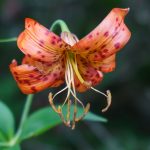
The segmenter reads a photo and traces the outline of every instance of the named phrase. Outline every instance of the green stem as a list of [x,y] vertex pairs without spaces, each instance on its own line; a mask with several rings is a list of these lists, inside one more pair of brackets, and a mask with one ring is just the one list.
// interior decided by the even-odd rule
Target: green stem
[[1,39],[0,38],[0,43],[13,42],[17,40],[17,37],[12,37],[14,38]]
[[30,94],[29,96],[28,94],[26,101],[22,115],[19,127],[14,137],[8,142],[2,142],[0,143],[0,147],[12,147],[13,146],[18,142],[23,130],[24,125],[26,120],[29,113],[30,108],[32,103],[33,97],[35,95]]
[[14,137],[9,143],[11,146],[16,144],[18,142],[23,130],[24,125],[26,120],[29,113],[30,108],[32,103],[33,97],[35,95],[31,94],[29,96],[28,94],[26,101],[22,115],[19,127],[17,131],[15,136]]
[[68,27],[64,21],[59,19],[60,20],[56,20],[52,25],[50,29],[51,31],[55,31],[58,26],[60,26],[62,32],[66,32],[64,31],[69,32],[70,32],[69,28]]

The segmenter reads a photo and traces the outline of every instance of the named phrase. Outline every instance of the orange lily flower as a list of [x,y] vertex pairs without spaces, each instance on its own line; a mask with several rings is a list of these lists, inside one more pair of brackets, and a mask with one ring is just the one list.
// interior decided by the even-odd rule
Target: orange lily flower
[[[34,20],[29,18],[25,18],[25,29],[19,36],[17,42],[19,48],[25,55],[21,65],[18,66],[16,60],[13,60],[10,65],[10,69],[18,85],[22,92],[26,94],[35,93],[50,87],[57,87],[66,81],[66,87],[57,93],[53,97],[52,94],[49,95],[50,103],[54,109],[60,116],[66,125],[70,126],[70,119],[69,121],[70,113],[70,94],[75,98],[75,107],[77,102],[81,104],[85,110],[83,115],[79,118],[76,117],[76,107],[74,110],[74,122],[72,128],[75,126],[75,122],[81,119],[88,112],[89,108],[89,103],[85,108],[82,103],[76,96],[76,91],[83,92],[89,89],[92,89],[99,93],[101,92],[93,88],[102,81],[103,77],[103,73],[107,73],[113,71],[116,65],[115,60],[116,53],[122,48],[124,47],[130,38],[131,34],[124,22],[124,18],[130,9],[126,9],[114,8],[102,22],[96,28],[83,38],[80,40],[73,34],[69,32],[62,32],[60,37],[43,26]],[[61,107],[56,108],[53,103],[53,99],[60,93],[67,89],[68,89],[67,96],[64,103],[68,102],[68,115],[66,121],[64,118]],[[110,106],[110,94],[111,93],[107,92],[108,102]],[[105,111],[108,107],[104,109]]]

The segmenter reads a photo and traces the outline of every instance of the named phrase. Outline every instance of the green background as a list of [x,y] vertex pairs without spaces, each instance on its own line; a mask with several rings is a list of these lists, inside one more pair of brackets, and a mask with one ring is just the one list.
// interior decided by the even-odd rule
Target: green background
[[[130,7],[130,11],[125,21],[132,33],[132,37],[129,43],[117,54],[117,67],[115,71],[104,76],[104,80],[97,88],[103,91],[110,89],[113,96],[113,102],[111,108],[106,113],[102,114],[100,110],[105,106],[105,98],[94,93],[92,91],[82,94],[81,97],[85,103],[90,102],[92,111],[97,114],[106,117],[109,121],[108,123],[82,122],[79,123],[74,131],[67,128],[63,125],[60,125],[52,129],[40,136],[24,141],[21,146],[23,150],[78,150],[82,149],[91,150],[150,150],[150,42],[150,0],[65,0],[0,0],[0,38],[5,38],[18,36],[20,32],[24,29],[24,18],[27,17],[33,18],[48,28],[56,19],[63,19],[68,25],[71,31],[81,38],[91,31],[109,12],[112,8],[117,7],[125,8]],[[18,123],[26,96],[21,93],[11,75],[8,67],[12,59],[15,58],[20,62],[23,56],[17,47],[15,42],[0,44],[0,97],[10,108],[15,113],[16,122]],[[32,107],[32,111],[49,105],[47,96],[50,91],[56,92],[54,90],[48,89],[35,95],[34,101]],[[60,97],[59,103],[63,97]]]

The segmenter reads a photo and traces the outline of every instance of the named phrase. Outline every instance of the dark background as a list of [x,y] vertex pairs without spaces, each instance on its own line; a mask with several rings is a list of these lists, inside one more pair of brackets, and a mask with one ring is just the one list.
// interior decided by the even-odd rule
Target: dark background
[[[111,107],[106,113],[102,114],[100,110],[105,106],[105,98],[92,92],[89,92],[82,94],[82,98],[86,103],[90,101],[92,111],[109,119],[109,123],[80,122],[74,131],[67,128],[63,125],[58,126],[38,137],[27,140],[22,143],[22,149],[25,150],[74,150],[78,149],[95,150],[150,150],[150,70],[150,0],[0,0],[0,38],[16,37],[24,28],[24,18],[27,17],[33,18],[48,28],[56,19],[64,19],[73,33],[74,33],[80,38],[84,36],[96,26],[109,12],[113,7],[121,7],[123,8],[130,7],[130,12],[126,18],[126,23],[131,31],[132,35],[131,39],[127,45],[117,54],[117,67],[115,71],[106,75],[102,83],[97,88],[103,91],[110,89],[113,96],[113,102]],[[17,124],[19,121],[20,115],[23,107],[25,96],[21,93],[11,75],[8,67],[12,59],[15,58],[20,62],[23,56],[17,47],[15,42],[10,43],[0,43],[0,97],[11,109],[14,112]],[[51,89],[36,94],[32,107],[32,111],[48,105],[48,100],[47,96]]]

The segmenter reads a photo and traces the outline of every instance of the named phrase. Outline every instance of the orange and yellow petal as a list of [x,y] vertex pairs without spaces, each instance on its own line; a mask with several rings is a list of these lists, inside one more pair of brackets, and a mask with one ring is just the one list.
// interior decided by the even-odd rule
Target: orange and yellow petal
[[98,70],[102,71],[102,72],[106,73],[114,71],[114,70],[116,66],[115,57],[116,59],[116,54],[114,54],[112,55],[100,62],[96,61],[97,62],[92,61],[94,62],[91,62],[91,65]]
[[118,51],[122,48],[123,48],[130,38],[131,34],[124,22],[124,19],[129,10],[130,9],[126,9],[114,8],[102,22],[91,32],[86,36],[83,38],[72,47],[72,51],[76,53],[81,54],[81,56],[86,58],[91,61],[101,61],[117,52]]
[[27,64],[35,67],[41,72],[45,74],[47,74],[53,70],[57,70],[61,71],[61,72],[65,70],[65,58],[64,56],[60,58],[60,59],[55,62],[51,63],[52,62],[40,62],[33,59],[27,56],[25,56],[22,61],[22,64]]
[[34,20],[29,18],[26,18],[25,21],[25,29],[19,36],[17,42],[18,46],[23,53],[29,57],[31,57],[36,60],[38,61],[45,62],[54,62],[58,60],[63,54],[65,50],[69,48],[69,45],[64,42],[61,38]]
[[101,82],[103,78],[103,76],[102,72],[97,69],[93,67],[92,66],[92,65],[83,58],[79,56],[77,56],[77,61],[78,69],[81,75],[85,82],[85,84],[80,82],[76,76],[75,77],[75,84],[77,91],[82,92],[86,91],[86,90],[92,86],[95,86]]
[[13,76],[17,83],[23,93],[28,94],[35,93],[43,90],[49,87],[54,87],[58,86],[63,83],[64,79],[64,67],[63,70],[60,63],[60,66],[57,68],[56,68],[54,63],[51,67],[56,69],[51,69],[51,71],[47,74],[46,74],[43,72],[38,70],[37,67],[29,65],[30,64],[24,64],[17,66],[17,63],[14,59],[10,65],[10,69],[13,75]]

